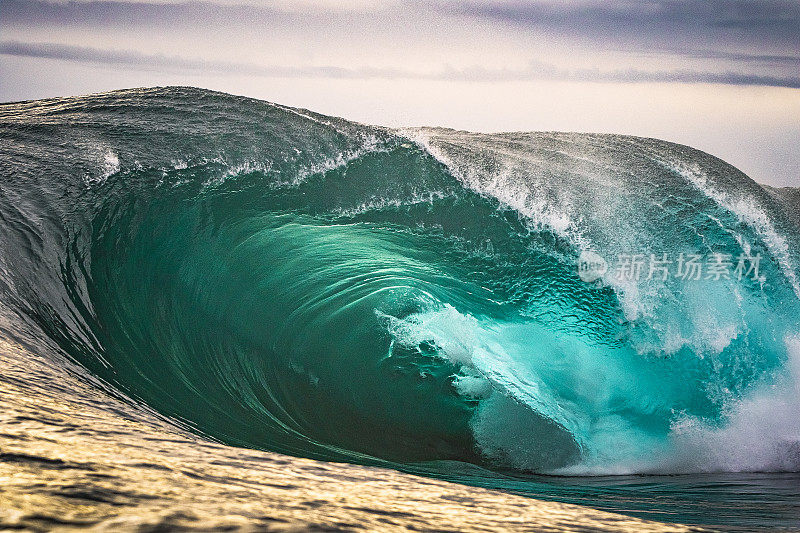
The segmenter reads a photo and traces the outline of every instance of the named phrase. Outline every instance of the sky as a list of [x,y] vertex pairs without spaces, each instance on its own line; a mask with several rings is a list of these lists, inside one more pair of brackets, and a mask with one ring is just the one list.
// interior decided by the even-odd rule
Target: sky
[[437,125],[477,131],[571,131],[617,133],[655,137],[696,147],[732,163],[758,182],[779,186],[800,186],[800,0],[322,0],[279,0],[271,3],[242,0],[142,0],[68,1],[0,0],[0,102],[92,93],[121,88],[162,85],[193,85],[305,108],[368,123],[392,126]]

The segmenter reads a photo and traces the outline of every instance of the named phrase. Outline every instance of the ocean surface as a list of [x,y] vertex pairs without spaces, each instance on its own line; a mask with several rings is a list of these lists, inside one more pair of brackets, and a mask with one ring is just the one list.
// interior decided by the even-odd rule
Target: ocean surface
[[[62,498],[41,481],[73,452],[53,427],[82,436],[81,453],[88,453],[101,426],[134,419],[151,433],[207,443],[208,458],[261,450],[297,466],[308,460],[362,465],[374,480],[377,467],[536,499],[575,504],[645,519],[733,530],[800,529],[800,200],[797,189],[768,189],[710,154],[673,143],[629,136],[554,132],[481,134],[438,128],[392,129],[368,126],[295,108],[200,89],[172,87],[0,105],[0,319],[2,406],[0,464],[28,468],[29,483],[12,485],[17,503]],[[97,454],[140,431],[127,426],[98,437]],[[91,475],[74,484],[78,500],[91,494]],[[198,459],[180,446],[167,453],[176,463]],[[53,526],[25,519],[16,526]],[[54,404],[92,407],[59,409]]]

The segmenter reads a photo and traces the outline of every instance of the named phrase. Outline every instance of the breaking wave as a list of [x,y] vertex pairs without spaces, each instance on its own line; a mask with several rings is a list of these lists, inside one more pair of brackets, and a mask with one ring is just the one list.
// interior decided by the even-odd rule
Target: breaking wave
[[[390,465],[436,475],[467,462],[490,470],[584,475],[639,472],[794,471],[800,469],[799,229],[792,208],[733,167],[701,151],[661,141],[623,136],[558,133],[476,134],[443,129],[388,130],[230,95],[183,88],[121,91],[97,96],[0,105],[0,244],[0,333],[134,402],[143,403],[174,422],[224,443],[328,460]],[[653,254],[674,270],[685,257],[729,257],[724,276],[652,275],[647,266]],[[579,258],[588,252],[609,263],[590,283],[579,276]],[[635,256],[647,261],[639,275],[620,275],[619,262]],[[742,257],[750,258],[745,275],[734,270]]]

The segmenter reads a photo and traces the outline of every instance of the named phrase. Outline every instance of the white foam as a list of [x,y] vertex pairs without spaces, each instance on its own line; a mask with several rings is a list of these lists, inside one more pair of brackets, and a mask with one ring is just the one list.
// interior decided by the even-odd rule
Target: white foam
[[90,158],[94,160],[97,168],[97,172],[93,174],[87,174],[84,181],[89,185],[103,183],[111,176],[119,172],[121,168],[120,161],[117,153],[102,142],[94,142],[88,145],[87,150]]
[[430,134],[420,129],[402,129],[398,133],[418,145],[448,169],[452,175],[466,187],[483,196],[492,198],[521,215],[529,225],[536,229],[547,229],[577,245],[582,250],[588,248],[574,221],[572,206],[564,198],[556,205],[546,200],[544,195],[540,195],[528,185],[516,178],[511,168],[501,162],[501,169],[487,174],[481,170],[458,164],[432,141]]
[[[721,207],[735,214],[741,221],[753,229],[764,241],[771,254],[777,258],[784,275],[792,286],[796,295],[800,299],[800,284],[792,262],[788,243],[778,232],[764,209],[759,206],[753,198],[747,197],[740,197],[736,198],[714,187],[710,184],[707,176],[696,163],[691,165],[680,162],[674,161],[670,163],[664,163],[676,171],[699,190],[714,201]],[[743,243],[743,247],[749,248],[749,244]]]
[[[313,176],[326,173],[343,167],[355,160],[369,153],[378,153],[390,151],[391,146],[377,136],[369,134],[362,136],[361,143],[358,147],[351,149],[338,152],[336,155],[314,162],[306,166],[301,166],[296,174],[290,179],[278,182],[273,185],[276,187],[297,187]],[[314,120],[313,117],[307,117]]]
[[[267,173],[271,170],[272,166],[271,162],[266,162],[251,160],[228,166],[224,173],[220,175],[212,177],[203,183],[202,188],[205,189],[217,187],[229,179],[244,174],[248,174],[256,172]],[[217,162],[226,164],[222,158],[218,158]]]
[[678,417],[673,425],[672,443],[673,453],[667,460],[654,466],[652,470],[667,472],[749,472],[800,471],[800,337],[786,339],[789,357],[785,374],[778,376],[774,383],[766,384],[747,398],[734,402],[727,406],[727,421],[721,428],[694,417]]
[[340,209],[335,211],[339,216],[346,217],[352,217],[372,211],[378,211],[390,208],[399,208],[403,206],[409,206],[421,204],[431,204],[450,195],[439,191],[431,191],[424,193],[418,193],[405,198],[377,198],[362,203],[355,207],[344,209]]

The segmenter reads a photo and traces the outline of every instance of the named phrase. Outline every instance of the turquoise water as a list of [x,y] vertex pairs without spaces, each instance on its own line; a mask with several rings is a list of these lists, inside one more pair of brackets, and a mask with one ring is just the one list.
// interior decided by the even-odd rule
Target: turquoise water
[[[320,459],[382,465],[417,473],[667,520],[748,526],[760,523],[797,526],[800,455],[800,300],[797,207],[779,193],[760,186],[732,166],[697,150],[661,141],[623,136],[556,133],[473,134],[442,129],[388,130],[229,95],[184,88],[166,88],[0,106],[2,335],[51,356],[54,366],[70,360],[129,401],[143,403],[195,432],[224,443]],[[694,279],[615,276],[615,264],[629,255],[670,258],[719,255],[761,258],[757,275]],[[588,251],[609,261],[610,269],[589,283],[579,276],[579,259]]]

